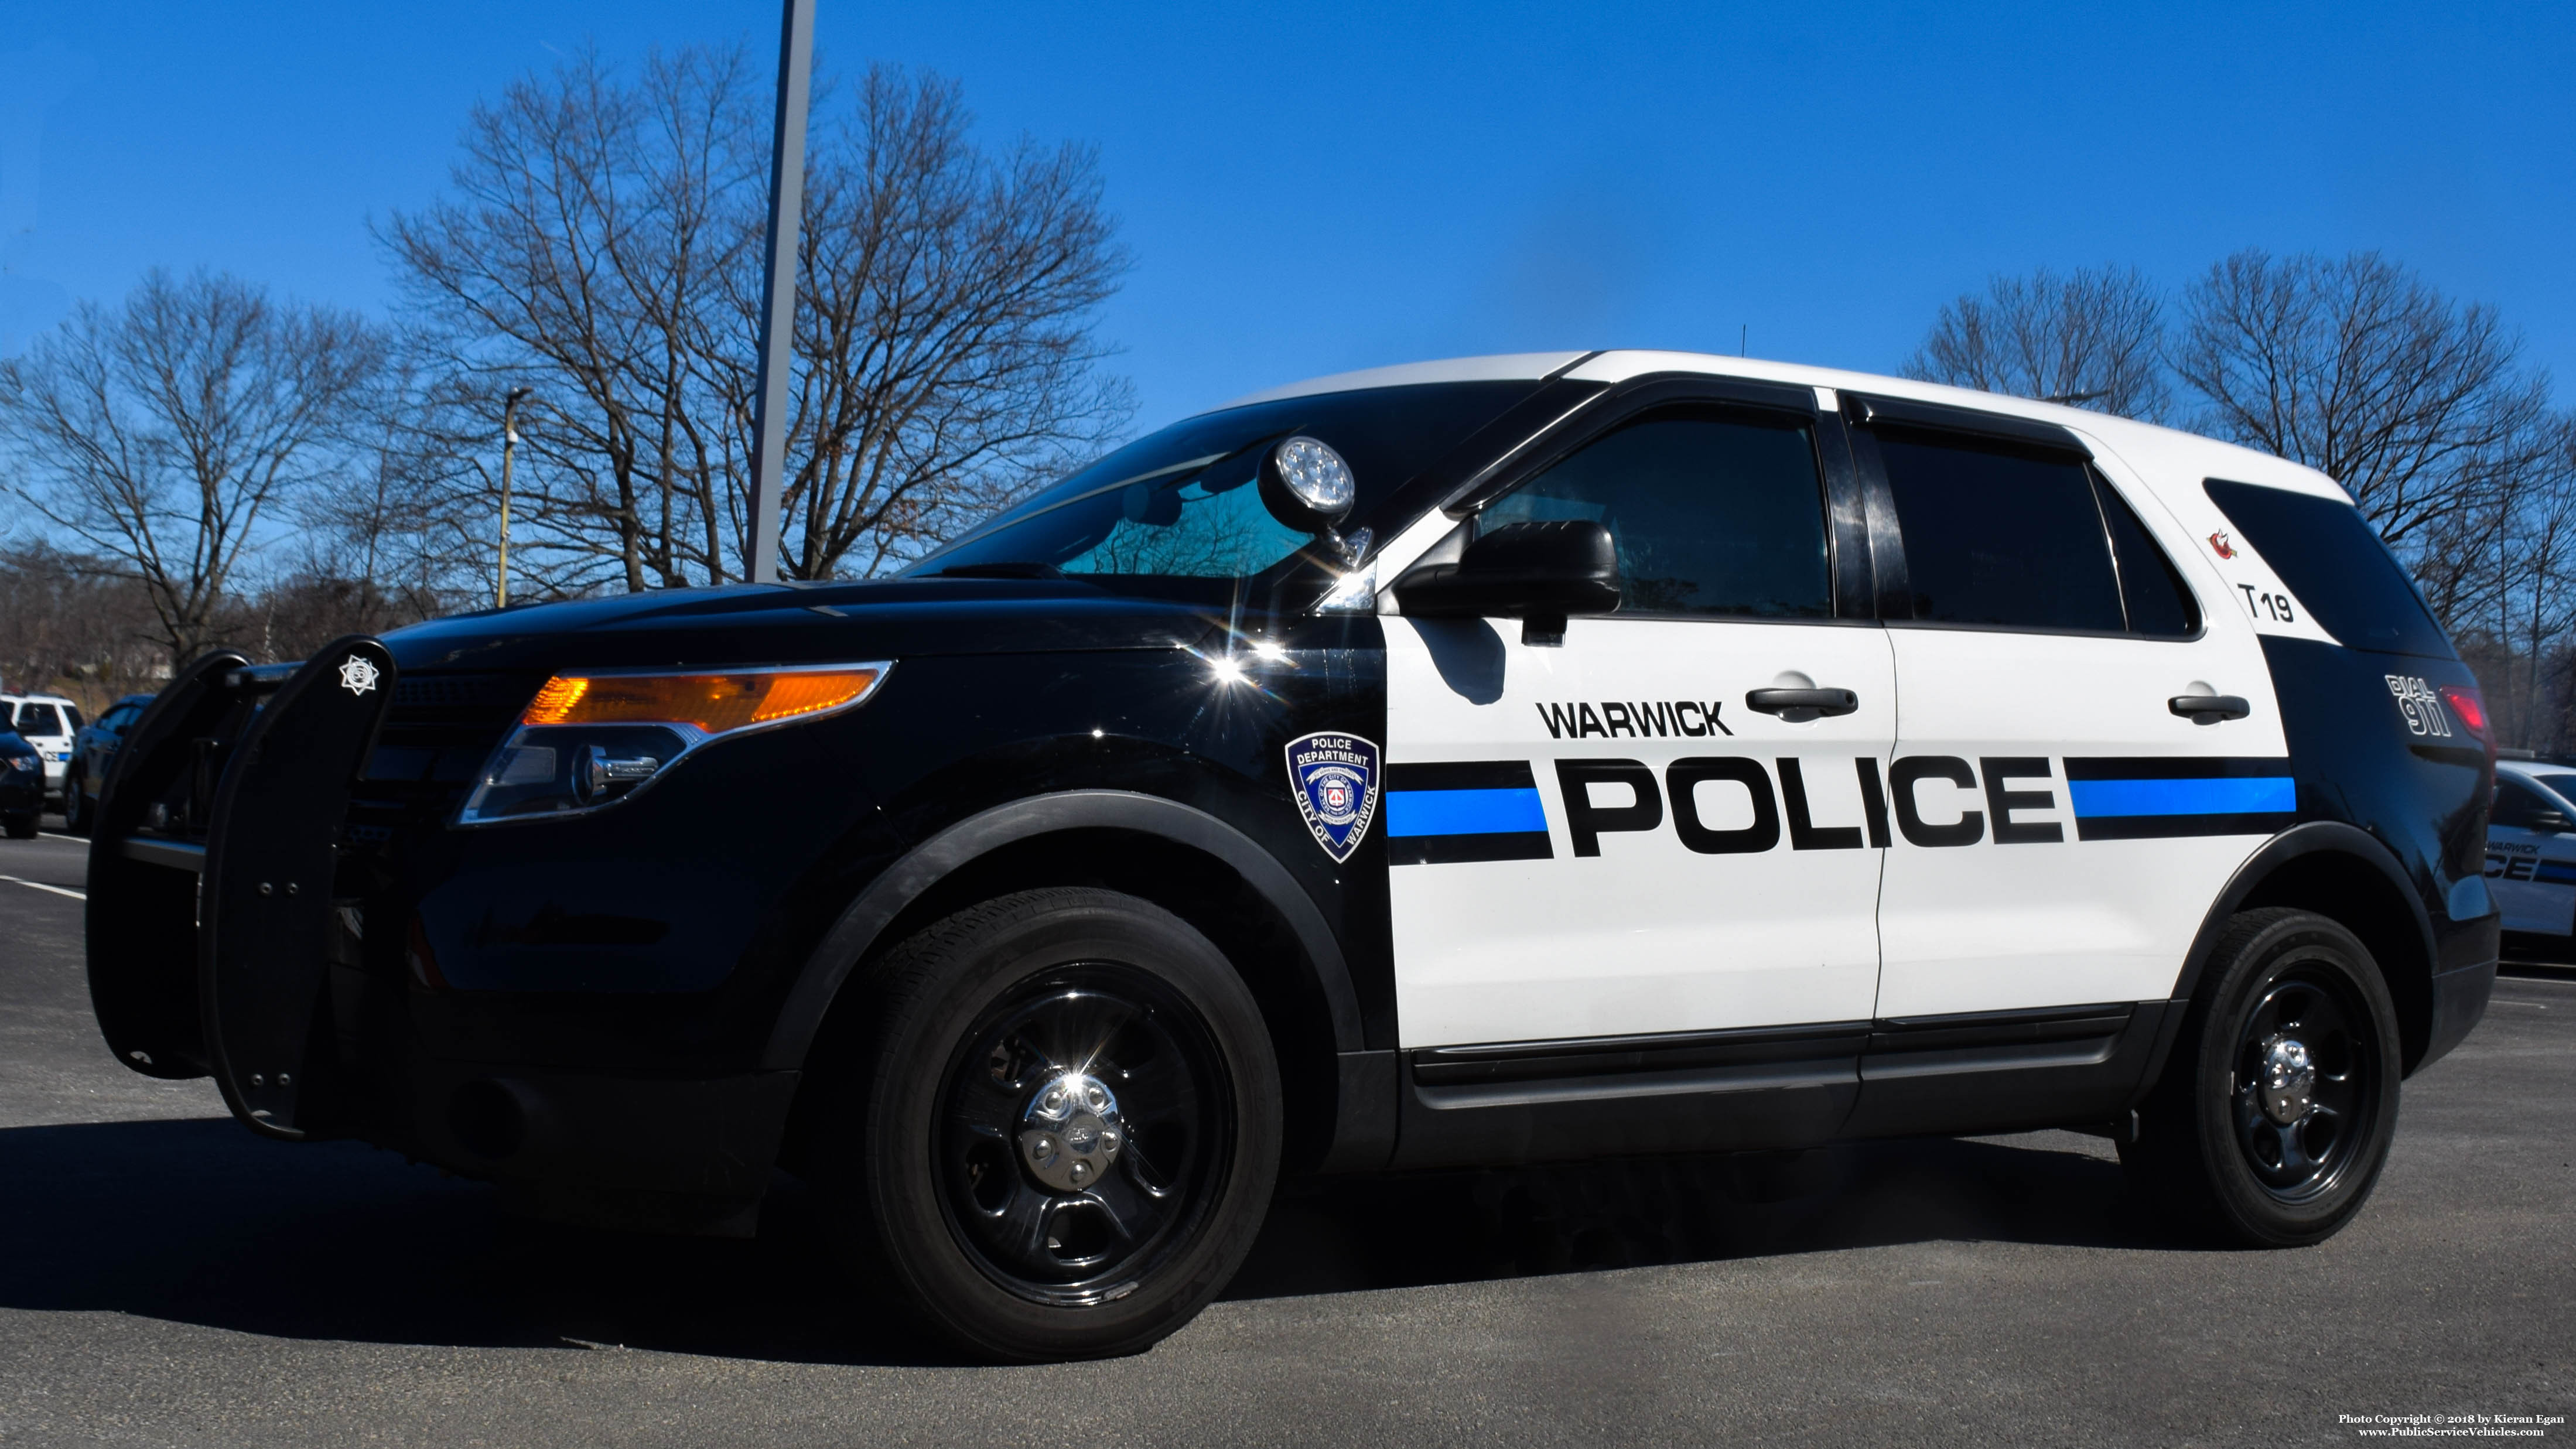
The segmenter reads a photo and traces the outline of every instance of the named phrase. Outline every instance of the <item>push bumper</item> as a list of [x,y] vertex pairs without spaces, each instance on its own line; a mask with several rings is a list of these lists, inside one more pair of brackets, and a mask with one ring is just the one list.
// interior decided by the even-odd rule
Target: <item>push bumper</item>
[[[409,978],[398,925],[407,908],[381,900],[381,863],[349,838],[350,801],[398,688],[395,661],[374,639],[341,639],[298,670],[252,669],[238,656],[213,657],[182,673],[137,723],[103,790],[91,851],[88,955],[94,1007],[112,1051],[133,1070],[160,1077],[214,1076],[233,1114],[255,1133],[281,1139],[355,1137],[518,1190],[542,1213],[637,1227],[718,1232],[756,1203],[766,1186],[797,1086],[793,1070],[718,1074],[452,1060],[418,1031],[419,993],[444,989]],[[381,915],[397,929],[367,932],[363,924]]]

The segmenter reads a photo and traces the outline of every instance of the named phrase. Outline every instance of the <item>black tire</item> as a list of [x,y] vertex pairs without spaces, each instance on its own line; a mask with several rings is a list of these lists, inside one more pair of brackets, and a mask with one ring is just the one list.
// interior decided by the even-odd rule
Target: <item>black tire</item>
[[2133,1182],[2188,1226],[2228,1244],[2285,1248],[2320,1242],[2340,1229],[2361,1209],[2385,1163],[2398,1116],[2401,1048],[2391,995],[2368,949],[2343,926],[2323,916],[2282,907],[2237,914],[2224,928],[2161,1079],[2140,1114],[2140,1133],[2120,1151]]
[[0,828],[4,828],[8,838],[21,840],[36,838],[39,833],[40,821],[38,813],[29,812],[24,814],[8,816],[0,820]]
[[80,776],[67,773],[64,785],[63,813],[65,821],[65,833],[73,835],[86,835],[90,828],[91,809],[84,796]]
[[1010,894],[949,916],[896,946],[869,975],[857,1028],[838,1047],[854,1067],[837,1085],[824,1085],[809,1157],[844,1268],[890,1290],[932,1328],[977,1357],[1026,1361],[1137,1353],[1189,1322],[1234,1275],[1262,1224],[1276,1179],[1282,1128],[1277,1066],[1257,1005],[1228,960],[1198,930],[1146,901],[1106,890],[1062,888]]

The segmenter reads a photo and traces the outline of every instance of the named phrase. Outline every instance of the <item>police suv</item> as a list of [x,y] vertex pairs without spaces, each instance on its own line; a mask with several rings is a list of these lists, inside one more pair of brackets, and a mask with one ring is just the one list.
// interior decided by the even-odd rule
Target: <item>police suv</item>
[[777,1167],[817,1184],[841,1263],[971,1350],[1005,1359],[1133,1352],[1186,1323],[1242,1261],[1280,1177],[1631,1154],[1795,1150],[1842,1139],[2076,1126],[2112,1134],[2141,1188],[2226,1241],[2294,1246],[2333,1234],[2367,1198],[2395,1132],[2400,1080],[2458,1044],[2487,1003],[2500,939],[2483,856],[2493,757],[2472,675],[2336,484],[2278,459],[2107,416],[1899,380],[1688,354],[1628,351],[1471,359],[1326,378],[1258,395],[1143,437],[885,581],[660,592],[474,615],[336,643],[299,667],[201,659],[135,723],[98,804],[87,915],[94,1005],[115,1056],[154,1077],[212,1076],[244,1125],[274,1139],[358,1138],[510,1187],[536,1211],[635,1225],[745,1232]]

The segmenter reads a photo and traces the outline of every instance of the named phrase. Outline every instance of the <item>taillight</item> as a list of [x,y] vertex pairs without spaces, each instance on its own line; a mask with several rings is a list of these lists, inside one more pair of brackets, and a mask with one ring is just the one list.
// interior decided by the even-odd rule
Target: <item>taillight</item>
[[2468,731],[2483,743],[2492,743],[2489,732],[2487,717],[2481,693],[2473,686],[2441,685],[2439,692],[2454,714]]

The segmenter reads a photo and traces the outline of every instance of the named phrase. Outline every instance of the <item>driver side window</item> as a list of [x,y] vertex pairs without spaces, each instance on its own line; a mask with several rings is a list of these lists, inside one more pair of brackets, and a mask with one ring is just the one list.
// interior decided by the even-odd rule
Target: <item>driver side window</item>
[[1648,412],[1564,458],[1485,509],[1479,529],[1486,532],[1513,523],[1581,519],[1603,523],[1615,540],[1621,574],[1620,616],[1816,619],[1832,615],[1824,494],[1809,423],[1791,416],[1723,406],[1694,404]]
[[2490,818],[2491,825],[2525,829],[2537,828],[2543,815],[2557,810],[2556,806],[2536,791],[2511,779],[2501,779],[2497,782],[2495,799]]

